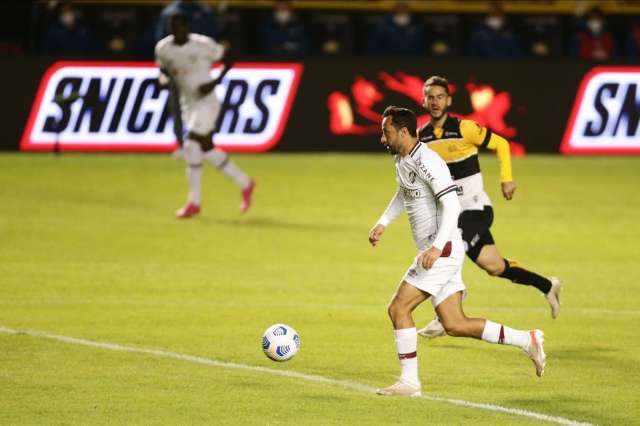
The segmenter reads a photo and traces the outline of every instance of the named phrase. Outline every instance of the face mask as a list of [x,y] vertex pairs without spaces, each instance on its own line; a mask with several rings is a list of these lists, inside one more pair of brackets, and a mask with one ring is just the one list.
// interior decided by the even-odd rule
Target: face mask
[[407,13],[396,13],[393,17],[393,21],[396,25],[400,27],[404,27],[408,25],[409,24],[411,20],[411,16]]
[[498,16],[490,16],[485,19],[485,24],[490,28],[496,31],[500,30],[502,28],[504,24],[504,20],[502,17]]
[[274,20],[280,24],[286,24],[291,21],[292,15],[291,11],[284,9],[282,10],[277,10],[274,14]]
[[64,25],[68,27],[72,27],[74,25],[75,21],[75,16],[74,12],[68,11],[67,12],[63,12],[60,16],[60,20]]
[[600,19],[594,18],[587,20],[587,26],[590,31],[594,34],[598,34],[602,31],[603,27],[603,23]]

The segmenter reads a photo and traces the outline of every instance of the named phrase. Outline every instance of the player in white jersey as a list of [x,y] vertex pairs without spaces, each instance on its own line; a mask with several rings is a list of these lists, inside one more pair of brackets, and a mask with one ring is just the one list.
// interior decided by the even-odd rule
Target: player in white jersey
[[448,334],[452,336],[477,338],[492,343],[509,344],[523,349],[534,363],[537,376],[543,376],[546,358],[543,348],[543,334],[542,330],[521,331],[480,318],[469,318],[464,314],[462,306],[463,295],[466,291],[461,274],[464,255],[464,246],[457,224],[461,209],[454,184],[446,164],[436,153],[418,141],[416,130],[417,121],[414,113],[407,109],[390,106],[383,113],[381,142],[395,158],[396,180],[399,186],[389,205],[369,234],[369,242],[375,248],[387,226],[403,211],[407,211],[414,240],[419,252],[405,274],[388,307],[388,313],[392,323],[401,369],[401,376],[395,384],[377,391],[381,395],[421,396],[421,386],[418,376],[417,351],[417,333],[411,312],[429,297]]
[[214,92],[215,86],[220,83],[229,68],[228,63],[219,78],[212,79],[210,74],[213,63],[222,59],[225,53],[224,47],[211,38],[203,35],[189,33],[186,15],[177,12],[170,18],[171,34],[158,42],[155,48],[156,61],[161,70],[160,83],[166,85],[170,80],[178,86],[180,94],[180,103],[184,125],[187,131],[184,153],[184,157],[187,163],[187,173],[189,188],[187,204],[176,212],[176,216],[180,218],[192,217],[201,211],[201,197],[202,163],[206,160],[236,183],[241,189],[242,200],[241,211],[245,211],[250,207],[252,193],[256,183],[234,164],[225,152],[213,146],[212,138],[220,108],[220,104]]

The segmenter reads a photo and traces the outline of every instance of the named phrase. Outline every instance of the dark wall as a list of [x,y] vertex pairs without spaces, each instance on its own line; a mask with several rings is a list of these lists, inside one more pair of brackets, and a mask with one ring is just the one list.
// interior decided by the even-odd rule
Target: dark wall
[[[589,65],[566,62],[487,62],[463,60],[414,60],[390,58],[345,58],[340,60],[312,59],[304,60],[304,71],[282,140],[273,149],[278,151],[323,150],[362,151],[379,150],[379,115],[389,103],[412,108],[420,115],[425,113],[420,106],[422,82],[425,77],[436,74],[448,77],[455,86],[454,102],[452,111],[475,119],[503,136],[524,146],[527,152],[557,152],[578,86]],[[48,57],[22,55],[13,57],[0,58],[0,72],[4,89],[0,100],[3,128],[0,150],[16,150],[40,81],[45,71],[54,61]]]

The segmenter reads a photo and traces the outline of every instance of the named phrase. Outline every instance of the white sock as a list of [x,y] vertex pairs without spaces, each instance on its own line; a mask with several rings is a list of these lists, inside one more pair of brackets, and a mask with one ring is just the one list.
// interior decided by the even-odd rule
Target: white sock
[[184,151],[185,160],[187,164],[187,168],[186,169],[189,189],[188,196],[188,201],[195,204],[200,205],[201,203],[201,189],[202,175],[203,173],[202,168],[203,154],[199,143],[188,139],[185,144]]
[[517,330],[500,324],[495,323],[487,319],[485,325],[482,335],[482,340],[491,343],[505,344],[519,347],[525,349],[529,343],[529,333],[526,331]]
[[189,188],[188,197],[188,201],[195,204],[199,206],[201,203],[201,192],[202,170],[202,166],[187,165],[187,173]]
[[250,178],[232,162],[228,155],[224,152],[218,149],[215,149],[208,151],[204,154],[204,158],[225,175],[233,180],[237,185],[243,189],[248,187],[250,183]]
[[420,382],[418,376],[417,349],[417,332],[415,327],[409,328],[394,330],[394,334],[401,368],[401,380],[407,383],[418,385]]

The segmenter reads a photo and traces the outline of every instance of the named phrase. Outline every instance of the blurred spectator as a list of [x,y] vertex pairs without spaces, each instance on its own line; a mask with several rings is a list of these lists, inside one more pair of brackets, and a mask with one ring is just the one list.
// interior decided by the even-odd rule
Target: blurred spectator
[[290,6],[289,1],[279,0],[274,5],[273,13],[264,19],[259,29],[260,39],[260,45],[262,53],[271,54],[303,54],[307,52],[309,47],[309,42],[304,27],[294,14]]
[[467,43],[467,55],[480,58],[505,59],[514,59],[521,58],[523,54],[519,38],[507,23],[505,14],[502,9],[500,3],[492,3],[490,9],[483,22],[477,25],[472,31],[469,39]]
[[127,7],[108,8],[104,7],[100,12],[93,27],[96,33],[96,37],[105,50],[116,53],[120,53],[129,51],[133,49],[136,42],[136,38],[139,33],[138,18],[133,8]]
[[426,50],[426,43],[424,30],[421,24],[414,20],[407,2],[399,1],[395,3],[392,15],[386,17],[380,22],[372,28],[369,36],[368,47],[368,53],[375,55],[424,55]]
[[572,38],[571,51],[571,55],[576,58],[601,61],[612,59],[615,55],[615,41],[611,32],[607,31],[606,24],[603,12],[598,8],[593,8],[588,12],[584,21],[583,26]]
[[314,51],[327,55],[349,55],[353,54],[354,42],[353,26],[349,16],[345,14],[314,14],[311,20],[312,29],[311,33],[312,43]]
[[79,12],[68,2],[64,2],[60,6],[57,19],[50,24],[46,31],[44,42],[44,49],[48,51],[63,52],[87,52],[93,50],[93,38],[87,28],[83,26],[80,20]]
[[156,42],[168,35],[170,18],[174,13],[179,12],[186,15],[188,20],[188,27],[192,33],[202,34],[216,39],[218,35],[216,20],[213,11],[208,7],[195,0],[175,0],[162,10],[156,29]]
[[628,60],[632,61],[636,61],[640,59],[640,22],[635,22],[631,27],[629,32],[627,36],[627,56]]

